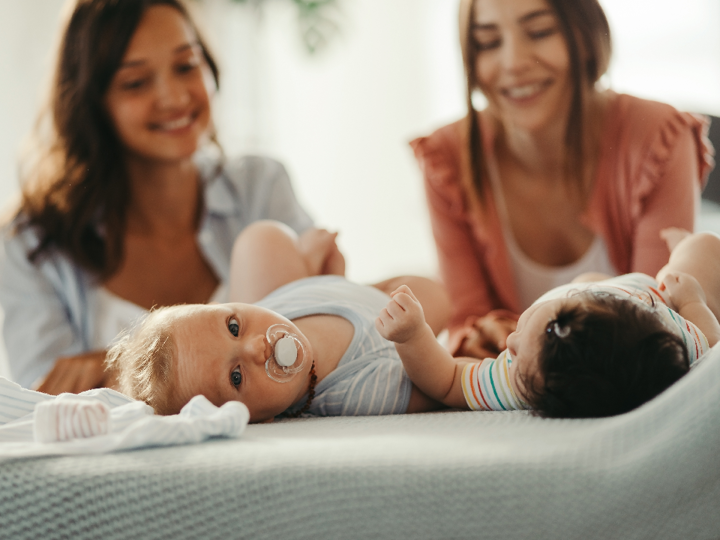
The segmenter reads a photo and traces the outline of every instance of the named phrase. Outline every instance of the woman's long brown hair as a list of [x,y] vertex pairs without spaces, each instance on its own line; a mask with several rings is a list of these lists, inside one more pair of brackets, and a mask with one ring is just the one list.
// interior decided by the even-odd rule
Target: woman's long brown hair
[[15,215],[16,229],[31,228],[38,234],[39,243],[28,255],[33,262],[53,248],[63,252],[76,264],[102,280],[116,272],[122,260],[126,215],[130,197],[129,182],[123,158],[123,148],[104,105],[104,97],[129,43],[145,11],[151,6],[166,5],[177,9],[195,30],[205,59],[217,83],[219,76],[217,65],[197,31],[185,7],[180,0],[77,0],[61,38],[49,99],[39,117],[32,142],[33,155],[22,164],[22,198]]
[[[563,36],[567,45],[570,59],[570,76],[573,88],[565,140],[567,150],[566,179],[575,181],[580,189],[585,185],[587,156],[587,129],[585,99],[587,90],[591,89],[608,68],[612,48],[609,25],[604,13],[597,0],[546,0],[558,17]],[[487,174],[480,122],[472,101],[472,94],[480,89],[476,72],[476,48],[471,29],[476,15],[476,0],[460,0],[460,35],[467,85],[467,104],[468,114],[466,119],[467,155],[464,178],[465,188],[471,200],[484,204],[484,191]]]

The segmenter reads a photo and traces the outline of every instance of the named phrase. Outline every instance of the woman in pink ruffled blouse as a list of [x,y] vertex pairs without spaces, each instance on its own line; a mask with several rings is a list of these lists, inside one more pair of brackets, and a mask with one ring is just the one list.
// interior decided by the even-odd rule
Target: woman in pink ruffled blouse
[[[461,40],[468,85],[468,116],[411,143],[422,170],[442,276],[453,303],[449,342],[453,353],[481,357],[504,350],[506,337],[514,328],[517,315],[544,292],[585,272],[620,274],[632,272],[656,274],[669,255],[658,231],[668,227],[693,228],[700,190],[713,162],[712,149],[706,138],[707,121],[703,117],[679,112],[671,106],[599,89],[596,82],[607,69],[611,48],[608,23],[597,0],[461,0]],[[473,108],[472,94],[479,91],[487,98],[488,107],[479,112]]]

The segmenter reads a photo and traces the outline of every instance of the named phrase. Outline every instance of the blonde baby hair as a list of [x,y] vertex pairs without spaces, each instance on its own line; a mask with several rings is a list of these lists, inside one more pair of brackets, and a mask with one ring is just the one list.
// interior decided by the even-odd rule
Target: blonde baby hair
[[171,332],[174,323],[179,315],[178,311],[185,306],[173,306],[154,309],[121,336],[108,352],[105,361],[106,369],[116,377],[121,392],[134,399],[140,400],[151,406],[158,415],[177,414],[171,399],[175,382],[174,369],[177,352],[175,341]]

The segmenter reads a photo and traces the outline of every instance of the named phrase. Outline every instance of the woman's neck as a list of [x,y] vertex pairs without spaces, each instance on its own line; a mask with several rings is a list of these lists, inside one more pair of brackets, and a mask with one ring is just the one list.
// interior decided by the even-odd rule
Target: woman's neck
[[[567,159],[567,137],[569,110],[550,124],[539,129],[533,130],[524,129],[509,125],[499,126],[497,142],[498,159],[509,159],[516,167],[520,167],[529,176],[540,179],[557,180],[562,179],[566,171]],[[588,89],[584,101],[583,142],[585,155],[591,157],[596,152],[607,104],[609,99],[608,93]]]
[[126,159],[131,193],[131,198],[127,216],[127,230],[131,233],[147,235],[164,234],[181,234],[196,228],[199,188],[199,176],[198,171],[192,160],[185,160],[181,162],[165,163],[134,157]]
[[561,177],[566,157],[566,147],[565,142],[566,122],[557,122],[541,131],[530,131],[506,127],[498,139],[498,158],[510,160],[529,175],[538,178],[556,178]]

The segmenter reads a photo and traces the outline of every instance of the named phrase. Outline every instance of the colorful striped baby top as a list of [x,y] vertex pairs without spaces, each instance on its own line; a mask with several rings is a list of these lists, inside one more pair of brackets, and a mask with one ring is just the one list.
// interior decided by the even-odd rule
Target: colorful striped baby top
[[506,348],[495,360],[489,358],[480,363],[473,363],[465,366],[462,375],[462,387],[464,396],[468,405],[471,410],[486,410],[503,411],[528,409],[527,405],[513,389],[509,379],[509,373],[512,360],[510,353]]
[[[611,294],[639,301],[654,308],[656,313],[682,338],[687,348],[690,365],[693,366],[710,348],[707,338],[696,325],[680,316],[676,311],[666,291],[661,291],[658,283],[648,275],[637,273],[623,275],[600,282],[563,285],[555,288],[541,296],[535,303],[561,298],[568,298],[580,292],[589,291],[600,294]],[[462,386],[465,399],[471,410],[486,410],[501,411],[527,409],[527,405],[513,390],[509,376],[512,358],[506,349],[494,360],[488,359],[480,363],[466,364],[462,374]]]

